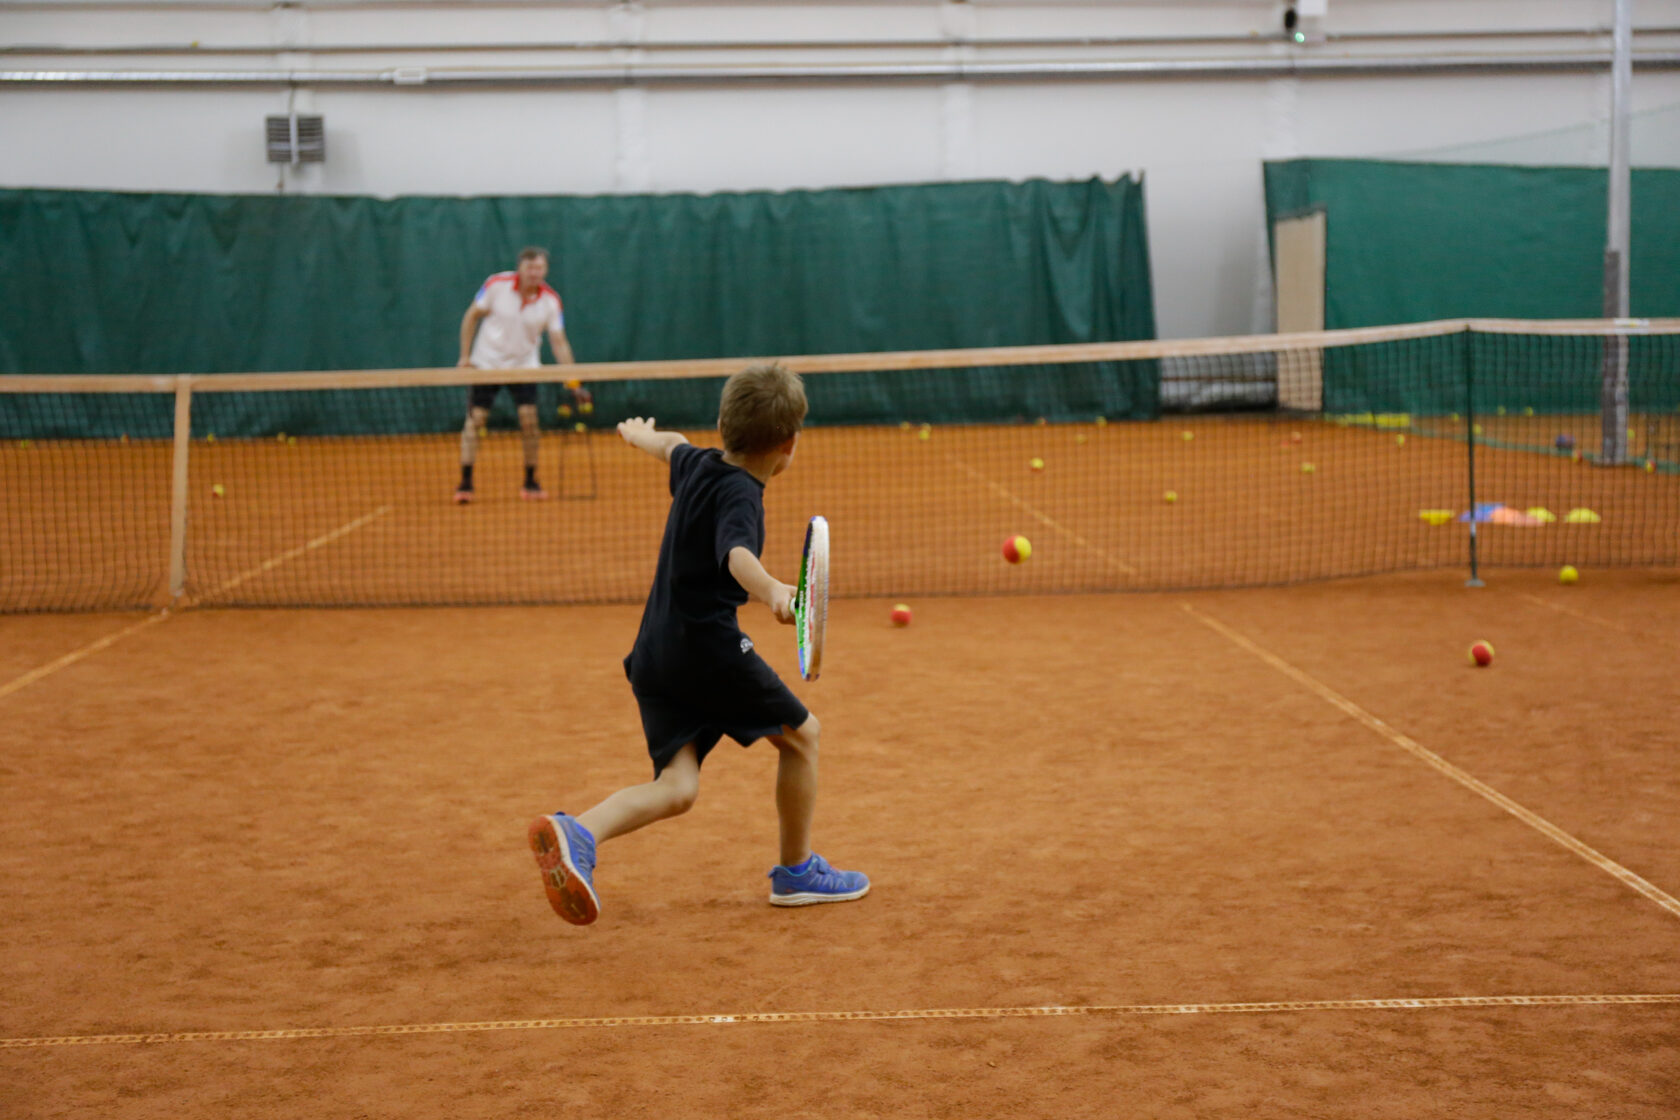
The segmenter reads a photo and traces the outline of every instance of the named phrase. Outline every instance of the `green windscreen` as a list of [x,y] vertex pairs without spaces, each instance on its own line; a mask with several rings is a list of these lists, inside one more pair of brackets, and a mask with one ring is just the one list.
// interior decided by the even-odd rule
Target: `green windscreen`
[[[461,316],[485,276],[513,266],[521,246],[546,247],[575,354],[586,362],[977,347],[1153,338],[1154,320],[1141,181],[987,182],[840,190],[706,195],[460,198],[268,197],[26,190],[0,191],[0,373],[191,373],[449,366],[456,361]],[[1004,391],[972,392],[954,377],[932,420],[993,420],[1021,415],[1151,417],[1160,407],[1154,363],[1134,367],[1094,366],[1075,382],[1013,378]],[[364,410],[305,394],[257,401],[225,418],[227,435],[441,431],[460,427],[465,391],[417,389],[399,404]],[[672,423],[704,424],[716,417],[715,385],[652,388],[628,383],[608,389],[597,417],[653,411]],[[895,374],[881,373],[867,391],[823,411],[825,423],[878,422],[902,412],[906,390]],[[6,435],[121,435],[91,406],[75,419],[79,432],[49,432],[15,406],[0,418]],[[543,421],[553,426],[559,392],[544,388]],[[493,422],[512,420],[505,396]]]

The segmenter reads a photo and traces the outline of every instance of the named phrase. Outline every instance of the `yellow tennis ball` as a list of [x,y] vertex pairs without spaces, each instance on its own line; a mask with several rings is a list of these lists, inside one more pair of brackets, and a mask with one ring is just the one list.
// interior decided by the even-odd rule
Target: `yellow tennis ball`
[[1195,432],[1188,430],[1180,432],[1180,438],[1186,442],[1192,441],[1195,437]]
[[1168,504],[1176,503],[1178,499],[1178,494],[1172,490],[1166,490],[1163,496],[1163,500]]
[[1075,436],[1076,444],[1084,445],[1088,441],[1088,437],[1084,433],[1080,433]]
[[588,415],[593,413],[594,409],[594,403],[590,400],[586,400],[579,403],[578,410],[581,414]]
[[289,446],[295,446],[297,442],[297,438],[294,436],[288,436],[286,441]]
[[901,431],[909,431],[913,425],[907,420],[900,420],[899,427]]
[[1030,460],[1029,466],[1031,470],[1035,472],[1039,472],[1043,471],[1045,467],[1045,461],[1041,458],[1035,457]]
[[1507,412],[1506,408],[1502,405],[1497,407],[1496,411],[1498,416],[1505,416]]
[[1566,585],[1576,583],[1579,578],[1579,574],[1575,566],[1565,565],[1560,570],[1558,578],[1560,583]]
[[29,439],[22,439],[19,444],[20,449],[26,450],[32,448],[32,441]]
[[584,422],[580,421],[574,424],[574,431],[578,433],[583,433],[587,431],[587,426]]
[[223,485],[219,483],[212,485],[212,492],[215,497],[221,497],[225,496],[225,489]]
[[1098,415],[1094,421],[1095,426],[1100,427],[1105,427],[1108,422],[1106,416]]
[[571,405],[566,403],[562,403],[558,405],[557,412],[558,416],[562,418],[571,418],[573,411]]
[[1396,437],[1396,445],[1401,447],[1405,446],[1406,440],[1405,434],[1398,434]]
[[1300,467],[1302,473],[1310,474],[1316,472],[1316,465],[1310,462],[1303,462]]
[[918,439],[925,441],[929,440],[931,435],[931,425],[923,424],[918,431]]
[[206,443],[215,443],[216,441],[215,433],[211,432],[206,434]]
[[277,433],[276,438],[277,442],[284,443],[287,437],[284,431]]
[[1523,415],[1526,417],[1533,417],[1535,414],[1535,410],[1530,406],[1525,406],[1523,410]]

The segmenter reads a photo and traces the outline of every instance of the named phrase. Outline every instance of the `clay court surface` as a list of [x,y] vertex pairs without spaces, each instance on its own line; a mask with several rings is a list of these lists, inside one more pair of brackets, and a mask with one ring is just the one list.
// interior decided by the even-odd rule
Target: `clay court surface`
[[[547,908],[523,834],[536,812],[585,806],[647,773],[635,709],[619,666],[638,621],[638,606],[227,612],[0,617],[0,1114],[10,1117],[978,1116],[1672,1118],[1680,1099],[1680,756],[1677,745],[1680,578],[1673,570],[1594,571],[1570,588],[1539,572],[1494,572],[1486,590],[1466,591],[1457,570],[1229,593],[916,598],[913,626],[891,629],[885,599],[835,603],[824,679],[798,688],[825,723],[819,850],[874,877],[874,891],[859,903],[781,911],[765,902],[775,839],[772,750],[718,748],[693,813],[604,846],[596,927],[564,926]],[[743,617],[774,665],[792,676],[792,640],[754,606]],[[1499,651],[1491,669],[1471,669],[1463,651],[1481,637]],[[24,675],[135,626],[134,630],[23,684]]]

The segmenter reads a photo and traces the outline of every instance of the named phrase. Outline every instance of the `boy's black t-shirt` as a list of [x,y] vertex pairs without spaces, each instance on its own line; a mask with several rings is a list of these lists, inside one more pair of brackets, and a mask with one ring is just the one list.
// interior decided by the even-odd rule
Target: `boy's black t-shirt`
[[678,694],[704,685],[721,665],[753,647],[738,628],[737,611],[750,597],[728,571],[728,554],[738,545],[759,556],[764,542],[763,484],[746,470],[725,463],[720,450],[698,448],[685,443],[671,449],[669,482],[672,498],[657,568],[634,647],[625,663],[630,682],[639,690]]

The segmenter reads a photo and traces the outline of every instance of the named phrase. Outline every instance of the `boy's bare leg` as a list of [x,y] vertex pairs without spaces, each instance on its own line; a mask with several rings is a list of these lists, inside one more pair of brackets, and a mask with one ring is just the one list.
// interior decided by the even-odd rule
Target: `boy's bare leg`
[[694,745],[685,744],[654,781],[621,789],[575,819],[592,833],[598,844],[666,818],[682,814],[692,807],[698,793],[700,767]]
[[780,830],[780,864],[785,867],[796,867],[812,854],[811,836],[818,786],[818,749],[820,725],[813,714],[797,729],[784,727],[783,734],[770,737],[779,752],[776,798]]

